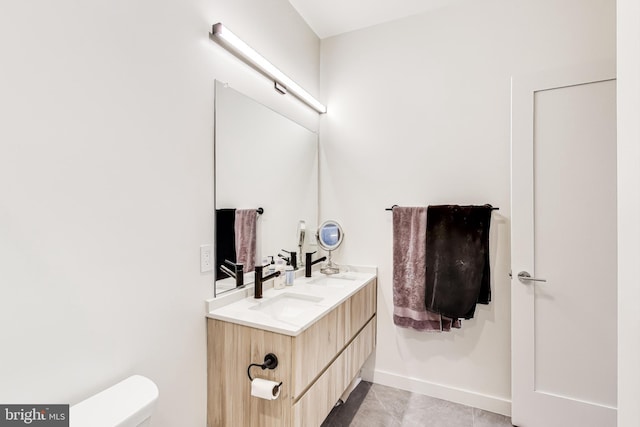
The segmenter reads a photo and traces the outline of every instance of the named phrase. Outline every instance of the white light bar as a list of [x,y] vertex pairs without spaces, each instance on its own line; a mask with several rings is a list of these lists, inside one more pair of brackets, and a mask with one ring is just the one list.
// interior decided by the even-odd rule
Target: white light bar
[[222,45],[252,65],[279,84],[285,87],[287,91],[320,113],[326,113],[326,107],[317,100],[252,48],[239,38],[221,23],[213,24],[213,26],[211,34],[223,42]]

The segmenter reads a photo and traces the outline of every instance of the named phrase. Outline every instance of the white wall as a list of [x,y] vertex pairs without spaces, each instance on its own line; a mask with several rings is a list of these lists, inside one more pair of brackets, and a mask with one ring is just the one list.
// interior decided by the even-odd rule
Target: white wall
[[211,24],[222,21],[311,92],[317,94],[319,78],[319,41],[286,0],[195,0],[127,1],[34,0],[0,3],[0,320],[0,403],[74,403],[133,373],[145,374],[159,384],[160,400],[154,426],[205,426],[206,378],[204,300],[212,295],[211,274],[199,274],[199,244],[213,242],[213,98],[214,78],[229,82],[231,86],[317,130],[317,115],[291,97],[276,95],[271,83],[208,39]]
[[640,4],[637,0],[618,0],[617,5],[618,22],[617,54],[618,66],[618,204],[618,258],[619,262],[618,275],[619,280],[618,291],[619,304],[618,309],[618,427],[632,427],[640,425],[640,406],[637,401],[640,394],[640,312],[637,305],[640,298],[640,280],[638,274],[638,262],[640,254],[640,121],[640,55]]
[[[378,346],[367,376],[378,382],[506,413],[510,411],[510,285],[507,275],[509,271],[510,107],[510,76],[615,57],[615,2],[611,0],[525,1],[490,0],[485,2],[463,1],[451,7],[323,40],[321,62],[321,92],[330,112],[321,119],[320,220],[332,218],[342,222],[346,237],[337,257],[344,262],[374,264],[379,266]],[[392,321],[392,288],[391,213],[384,210],[394,204],[409,206],[444,203],[479,204],[490,203],[500,208],[492,222],[492,304],[479,307],[473,320],[464,322],[462,330],[442,335],[420,333],[395,327]]]

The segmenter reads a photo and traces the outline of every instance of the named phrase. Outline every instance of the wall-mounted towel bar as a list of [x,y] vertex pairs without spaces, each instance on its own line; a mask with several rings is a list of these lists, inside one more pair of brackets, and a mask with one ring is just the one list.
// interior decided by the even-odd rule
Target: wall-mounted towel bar
[[[399,206],[394,204],[391,208],[385,208],[385,211],[392,211],[393,209],[394,208]],[[499,207],[491,207],[491,210],[499,210]]]

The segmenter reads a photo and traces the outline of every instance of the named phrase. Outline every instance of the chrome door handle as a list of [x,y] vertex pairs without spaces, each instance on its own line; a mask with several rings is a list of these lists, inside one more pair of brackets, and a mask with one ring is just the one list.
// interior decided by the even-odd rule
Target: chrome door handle
[[525,271],[520,271],[517,276],[520,281],[530,281],[541,282],[545,282],[548,280],[544,279],[536,278],[532,277],[529,273]]

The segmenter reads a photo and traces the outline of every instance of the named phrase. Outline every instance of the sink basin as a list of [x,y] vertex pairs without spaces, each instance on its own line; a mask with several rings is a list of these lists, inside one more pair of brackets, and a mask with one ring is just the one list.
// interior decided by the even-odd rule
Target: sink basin
[[323,300],[322,297],[286,292],[252,306],[248,309],[261,312],[270,316],[277,320],[289,323],[297,323],[309,313],[311,308],[316,307],[319,302]]
[[307,282],[309,284],[318,285],[337,288],[343,288],[348,285],[355,283],[357,277],[342,274],[340,275],[321,276],[312,279]]

